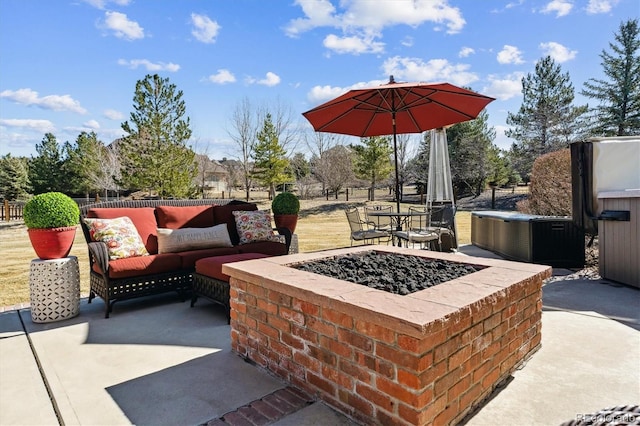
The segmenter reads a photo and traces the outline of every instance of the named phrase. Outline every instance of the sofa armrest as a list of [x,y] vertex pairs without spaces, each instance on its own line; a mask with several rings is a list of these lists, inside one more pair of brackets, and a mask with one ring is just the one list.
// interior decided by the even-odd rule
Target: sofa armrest
[[90,265],[90,269],[92,269],[93,264],[96,263],[105,276],[108,276],[109,260],[109,255],[107,245],[103,242],[90,242],[87,244],[89,251]]
[[290,230],[288,228],[284,227],[276,227],[278,228],[274,228],[279,234],[284,236],[285,238],[286,249],[286,253],[289,253],[290,248],[292,239],[292,234]]

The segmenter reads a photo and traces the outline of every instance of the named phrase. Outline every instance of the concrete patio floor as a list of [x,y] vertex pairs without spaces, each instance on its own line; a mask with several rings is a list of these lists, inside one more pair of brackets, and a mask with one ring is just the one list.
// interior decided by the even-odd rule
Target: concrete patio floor
[[[229,326],[220,307],[202,299],[192,308],[172,295],[116,303],[111,319],[104,319],[104,304],[97,298],[91,305],[82,299],[79,317],[47,324],[32,323],[29,308],[0,312],[0,425],[130,425],[177,425],[226,424],[216,420],[225,415],[229,424],[242,424],[243,417],[228,414],[259,399],[281,401],[287,385],[260,368],[243,361],[230,350]],[[558,268],[543,289],[542,348],[475,412],[464,421],[468,425],[556,425],[608,407],[640,403],[640,291],[605,280],[582,279]],[[297,404],[285,401],[269,423],[279,425],[345,425],[356,424],[320,402],[306,401]],[[467,245],[459,251],[470,255],[489,256],[493,254]]]

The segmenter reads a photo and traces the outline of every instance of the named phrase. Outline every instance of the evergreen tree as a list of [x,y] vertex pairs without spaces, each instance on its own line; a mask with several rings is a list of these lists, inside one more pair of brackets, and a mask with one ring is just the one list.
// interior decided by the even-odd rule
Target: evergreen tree
[[90,193],[100,189],[92,178],[101,168],[99,161],[101,157],[100,152],[104,147],[98,139],[95,132],[81,132],[77,138],[74,146],[67,142],[64,147],[67,158],[65,165],[73,192],[82,193],[88,198]]
[[122,123],[122,128],[128,135],[118,142],[118,148],[122,169],[122,184],[129,189],[143,189],[156,192],[161,198],[168,197],[184,198],[193,195],[195,191],[193,182],[198,170],[193,150],[185,144],[192,135],[189,118],[183,119],[186,109],[182,91],[177,90],[175,85],[155,74],[149,75],[137,82],[134,98],[134,111],[130,115],[130,121]]
[[309,161],[307,161],[303,153],[297,152],[290,161],[290,165],[291,173],[295,178],[297,180],[303,179],[311,174],[311,171]]
[[593,133],[597,135],[608,136],[640,135],[640,31],[637,18],[621,24],[619,30],[615,37],[617,44],[609,43],[611,53],[603,50],[600,56],[602,60],[601,64],[607,79],[589,79],[585,84],[581,94],[597,100],[600,104],[592,110]]
[[374,201],[374,191],[377,183],[388,177],[393,169],[390,159],[393,152],[389,137],[369,137],[361,139],[361,145],[352,144],[350,147],[354,153],[354,170],[357,177],[366,180],[370,183],[370,195],[371,201]]
[[257,140],[252,155],[254,162],[253,176],[269,188],[270,199],[275,196],[276,185],[292,182],[293,178],[287,171],[289,167],[289,161],[286,157],[286,152],[279,142],[278,134],[272,120],[271,114],[267,113],[263,123],[262,129],[257,133]]
[[407,169],[407,180],[411,180],[415,184],[416,190],[419,194],[423,195],[426,193],[428,177],[429,157],[430,132],[425,132],[419,145],[418,146],[416,155],[408,162]]
[[495,139],[495,130],[488,125],[488,113],[484,109],[476,119],[456,124],[446,130],[449,150],[453,186],[456,197],[470,193],[478,196],[484,189],[488,175],[492,172],[490,158],[494,150],[493,140]]
[[12,157],[10,153],[0,158],[0,198],[10,201],[14,201],[27,195],[31,188],[29,181],[28,160],[23,157]]
[[33,190],[34,194],[56,191],[57,192],[67,192],[69,188],[65,179],[63,170],[64,160],[55,136],[51,133],[46,133],[41,143],[36,145],[37,156],[32,158],[29,165],[29,177]]
[[501,151],[496,145],[491,145],[488,150],[487,161],[488,165],[487,170],[487,174],[483,182],[491,186],[503,186],[510,182],[515,183],[516,179],[507,158],[503,156]]
[[536,65],[534,74],[529,73],[522,81],[523,102],[517,114],[508,113],[507,124],[513,127],[505,135],[516,140],[512,147],[513,155],[522,156],[518,171],[523,178],[528,177],[534,160],[540,155],[567,147],[572,142],[581,138],[582,134],[575,133],[580,127],[577,123],[587,110],[587,106],[573,107],[574,89],[568,74],[561,72],[561,67],[555,63],[551,57],[547,56],[539,61]]

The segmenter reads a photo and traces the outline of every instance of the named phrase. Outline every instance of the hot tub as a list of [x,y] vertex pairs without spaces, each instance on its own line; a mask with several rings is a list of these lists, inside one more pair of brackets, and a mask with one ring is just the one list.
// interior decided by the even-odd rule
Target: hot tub
[[516,212],[496,211],[472,211],[471,232],[472,244],[500,255],[508,259],[525,262],[545,264],[555,267],[582,268],[585,262],[585,242],[584,231],[576,226],[571,217],[530,215]]

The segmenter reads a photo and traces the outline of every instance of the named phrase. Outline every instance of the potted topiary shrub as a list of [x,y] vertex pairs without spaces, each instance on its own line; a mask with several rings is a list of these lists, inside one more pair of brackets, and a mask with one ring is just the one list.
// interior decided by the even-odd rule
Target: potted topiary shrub
[[274,216],[274,220],[276,227],[287,227],[293,235],[297,224],[300,207],[300,203],[298,197],[294,194],[290,192],[282,192],[274,197],[272,201],[271,208]]
[[76,202],[66,195],[59,192],[49,192],[34,196],[24,205],[23,218],[28,230],[30,241],[38,257],[44,260],[62,258],[67,257],[72,247],[79,219],[79,208]]

